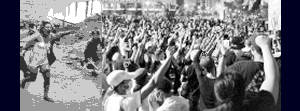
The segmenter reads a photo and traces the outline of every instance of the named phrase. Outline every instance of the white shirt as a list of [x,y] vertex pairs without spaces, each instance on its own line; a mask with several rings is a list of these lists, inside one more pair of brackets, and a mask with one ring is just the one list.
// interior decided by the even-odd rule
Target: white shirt
[[122,111],[137,111],[135,110],[141,106],[141,94],[139,90],[138,92],[132,93],[134,94],[126,95],[122,95],[114,94],[107,98],[105,102],[104,103],[104,107],[105,111],[121,111],[121,105],[124,110]]
[[164,101],[164,103],[155,111],[188,111],[189,107],[189,103],[188,100],[187,100],[184,98],[180,96],[172,96],[168,98]]
[[250,52],[251,48],[249,47],[245,47],[241,50],[244,52]]

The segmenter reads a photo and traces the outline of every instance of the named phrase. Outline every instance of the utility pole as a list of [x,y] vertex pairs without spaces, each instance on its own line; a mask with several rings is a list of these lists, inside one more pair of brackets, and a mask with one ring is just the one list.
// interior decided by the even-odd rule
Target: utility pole
[[92,0],[91,7],[91,14],[93,14],[93,6],[94,0]]
[[88,7],[89,1],[86,1],[86,11],[85,18],[87,18],[88,12]]
[[78,4],[78,2],[75,2],[75,18],[77,16]]

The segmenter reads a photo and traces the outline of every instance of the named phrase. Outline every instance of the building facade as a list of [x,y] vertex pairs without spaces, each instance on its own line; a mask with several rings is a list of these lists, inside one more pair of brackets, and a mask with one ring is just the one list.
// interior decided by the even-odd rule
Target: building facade
[[175,0],[102,0],[101,3],[103,4],[101,4],[103,8],[102,9],[103,12],[108,11],[122,11],[126,9],[128,11],[136,11],[149,12],[153,12],[162,11],[164,8],[164,6],[160,4],[160,2],[168,4],[174,4],[176,3]]

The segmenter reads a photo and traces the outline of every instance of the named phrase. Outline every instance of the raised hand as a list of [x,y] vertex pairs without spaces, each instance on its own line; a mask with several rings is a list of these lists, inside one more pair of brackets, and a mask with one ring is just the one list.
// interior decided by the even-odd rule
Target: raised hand
[[112,47],[112,43],[110,42],[108,42],[108,44],[105,50],[105,52],[109,52],[110,51]]
[[221,54],[225,55],[228,50],[229,49],[225,47],[224,44],[223,40],[219,40],[218,42],[218,46]]
[[260,36],[256,37],[255,41],[258,46],[261,47],[269,47],[270,45],[270,38],[266,37],[268,36],[258,35]]
[[175,52],[175,48],[173,47],[168,47],[168,50],[167,48],[166,53],[167,57],[172,57]]

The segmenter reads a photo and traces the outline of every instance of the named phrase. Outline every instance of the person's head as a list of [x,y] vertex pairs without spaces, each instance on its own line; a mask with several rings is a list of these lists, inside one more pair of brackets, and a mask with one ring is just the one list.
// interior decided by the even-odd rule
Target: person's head
[[148,80],[148,75],[146,70],[138,70],[141,72],[137,73],[137,74],[135,78],[134,79],[136,85],[135,86],[133,90],[133,92],[134,92],[138,91],[142,89],[142,87],[146,85],[148,81],[147,78]]
[[232,51],[227,51],[225,54],[225,58],[224,63],[225,61],[225,66],[228,67],[232,65],[233,63],[234,65],[234,61],[235,62],[237,58],[236,54]]
[[239,37],[231,37],[230,40],[230,45],[232,49],[239,50],[243,48],[243,42],[242,44],[243,38]]
[[214,60],[210,57],[206,56],[202,56],[200,59],[200,64],[199,62],[200,66],[204,69],[204,72],[212,74],[214,76],[216,76],[216,69]]
[[141,69],[138,69],[134,72],[127,72],[123,70],[115,70],[110,73],[107,77],[106,80],[108,84],[108,86],[109,84],[111,88],[112,87],[115,92],[120,95],[126,95],[126,94],[130,88],[130,84],[128,84],[132,81],[130,80],[134,78],[138,75],[142,75],[140,74],[145,73],[145,69],[143,68],[139,68]]
[[172,94],[172,87],[173,87],[172,83],[169,79],[165,78],[164,79],[160,84],[160,85],[156,87],[156,90],[160,93],[160,97],[158,97],[162,100],[160,101],[163,102],[165,98],[166,99],[168,96],[169,98]]
[[98,31],[92,31],[91,36],[94,38],[99,38],[100,34],[100,32]]
[[48,37],[53,28],[52,27],[51,23],[49,22],[44,22],[46,21],[42,22],[40,30],[40,34],[41,33],[43,37]]
[[214,92],[218,107],[217,105],[216,109],[219,109],[219,111],[240,111],[242,106],[242,103],[244,99],[245,89],[245,83],[243,78],[242,75],[237,72],[233,70],[225,70],[216,80],[214,84]]

